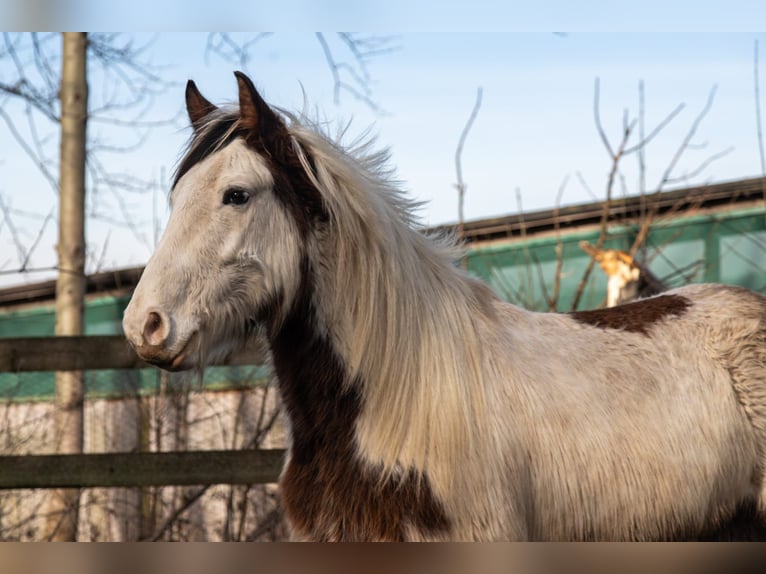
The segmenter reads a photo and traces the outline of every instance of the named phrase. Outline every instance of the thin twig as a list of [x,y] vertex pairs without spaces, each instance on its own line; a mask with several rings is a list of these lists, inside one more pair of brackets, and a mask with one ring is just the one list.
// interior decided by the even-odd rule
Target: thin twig
[[762,196],[766,202],[766,154],[764,151],[764,145],[762,131],[762,125],[760,105],[759,67],[759,46],[758,39],[755,39],[754,44],[754,91],[756,122],[756,126],[761,172],[763,178],[762,185]]
[[[356,99],[364,103],[377,114],[384,114],[383,108],[372,98],[371,78],[367,66],[368,60],[372,57],[395,50],[395,47],[383,48],[378,47],[390,42],[392,37],[372,38],[362,39],[347,33],[338,33],[339,37],[352,54],[355,66],[336,58],[324,34],[319,31],[315,34],[332,75],[334,84],[334,100],[336,104],[340,104],[340,94],[344,91],[350,94]],[[342,72],[351,78],[352,83],[345,81]],[[375,46],[372,50],[365,49],[367,45]]]
[[576,177],[583,188],[586,192],[594,201],[598,201],[599,199],[585,179],[581,171],[577,170],[575,173]]
[[[482,101],[483,90],[480,86],[477,89],[475,103],[459,138],[455,154],[455,163],[457,181],[456,186],[458,193],[458,236],[462,241],[464,232],[464,202],[466,185],[463,179],[462,164],[462,153],[469,132],[478,114]],[[466,267],[465,255],[463,258],[463,267]]]
[[518,186],[515,190],[515,195],[519,217],[519,224],[520,236],[522,240],[523,250],[525,261],[525,266],[528,271],[523,275],[527,278],[527,283],[525,291],[526,295],[526,302],[524,302],[524,306],[531,309],[534,305],[534,296],[533,285],[531,281],[530,264],[531,258],[527,233],[527,229],[522,200],[522,195]]
[[757,38],[754,42],[754,90],[755,102],[756,124],[760,163],[762,176],[766,177],[766,154],[764,151],[764,145],[762,131],[762,125],[760,105],[759,70],[759,46]]
[[593,109],[594,119],[598,133],[611,158],[615,155],[601,123],[600,114],[600,79],[596,76],[594,88],[594,98]]
[[[645,146],[640,146],[637,151],[639,171],[639,194],[642,199],[641,212],[644,208],[643,202],[646,186],[645,180],[646,174],[645,151]],[[645,115],[645,105],[644,84],[642,79],[638,84],[639,106],[638,122],[639,138],[640,141],[644,141]]]
[[642,149],[656,137],[685,107],[685,103],[680,103],[660,122],[655,127],[646,137],[640,136],[640,140],[638,143],[631,147],[626,148],[623,153],[625,155],[630,154]]
[[670,178],[671,174],[684,152],[688,148],[690,140],[694,137],[700,124],[711,108],[717,91],[717,86],[713,85],[703,108],[693,122],[684,139],[665,170],[661,179],[656,189],[660,191]]
[[183,504],[174,510],[171,514],[154,533],[148,540],[151,541],[157,541],[161,539],[164,534],[168,531],[179,517],[188,510],[209,490],[212,485],[205,485],[192,492],[185,494]]
[[9,209],[1,194],[0,197],[0,212],[3,214],[4,220],[7,226],[12,240],[16,249],[18,259],[23,271],[23,263],[26,259],[26,251],[20,239],[18,231],[10,216]]
[[[713,85],[703,108],[694,120],[682,141],[666,168],[655,190],[652,195],[656,198],[662,191],[665,185],[673,181],[671,175],[681,157],[685,151],[689,149],[691,140],[694,136],[702,121],[706,116],[712,106],[717,89],[717,85]],[[640,246],[645,242],[656,213],[656,207],[652,206],[644,215],[643,219],[640,224],[639,230],[629,251],[630,255],[634,255]],[[724,149],[724,152],[714,155],[703,163],[702,169],[729,151]]]
[[229,61],[236,61],[242,69],[246,69],[248,63],[251,58],[251,48],[274,33],[262,32],[256,34],[249,40],[239,43],[232,38],[230,34],[221,32],[213,32],[208,35],[205,56],[206,64],[210,54],[216,54],[223,59]]
[[58,194],[59,187],[57,178],[50,172],[42,157],[40,158],[19,132],[11,118],[1,106],[0,108],[0,116],[5,122],[14,138],[22,149],[38,168],[40,172],[49,183],[55,194]]
[[559,187],[556,198],[553,215],[554,219],[554,230],[556,237],[556,245],[555,249],[556,259],[556,268],[554,274],[554,281],[553,294],[549,304],[549,310],[553,312],[557,311],[562,279],[563,261],[563,240],[561,234],[559,212],[564,192],[569,179],[569,174],[564,179]]
[[721,151],[712,154],[706,158],[695,168],[681,176],[667,179],[665,183],[668,184],[682,183],[699,175],[714,162],[729,154],[735,150],[734,146],[731,146]]

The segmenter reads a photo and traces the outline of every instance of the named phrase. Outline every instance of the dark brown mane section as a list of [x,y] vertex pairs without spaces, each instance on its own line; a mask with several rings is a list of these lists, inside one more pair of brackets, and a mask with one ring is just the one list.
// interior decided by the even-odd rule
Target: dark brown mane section
[[687,298],[677,295],[670,294],[650,298],[614,307],[594,310],[573,312],[569,314],[572,318],[581,323],[604,329],[613,329],[640,333],[647,336],[649,328],[654,324],[668,317],[677,317],[683,315],[691,304]]
[[213,119],[205,126],[199,130],[195,130],[186,153],[181,160],[175,172],[172,187],[176,186],[179,180],[195,165],[199,163],[215,152],[225,147],[237,138],[244,136],[244,129],[233,128],[239,119],[236,112],[220,113],[220,117]]
[[[249,147],[266,159],[275,182],[274,189],[275,195],[292,215],[297,225],[302,237],[306,237],[310,229],[318,222],[328,221],[328,215],[320,191],[314,186],[306,172],[294,147],[293,139],[280,119],[280,127],[266,137],[262,134],[246,134],[245,140]],[[313,169],[313,160],[305,149],[309,164]]]
[[424,536],[446,534],[451,526],[443,508],[431,491],[427,476],[409,471],[400,476],[383,480],[379,470],[366,465],[359,457],[354,437],[355,424],[362,407],[359,381],[348,381],[344,366],[325,336],[317,332],[311,300],[312,274],[308,261],[304,261],[302,285],[294,306],[286,321],[270,333],[274,366],[279,382],[281,395],[291,422],[292,445],[291,456],[280,483],[285,510],[297,534],[319,541],[400,541],[406,539],[408,525]]

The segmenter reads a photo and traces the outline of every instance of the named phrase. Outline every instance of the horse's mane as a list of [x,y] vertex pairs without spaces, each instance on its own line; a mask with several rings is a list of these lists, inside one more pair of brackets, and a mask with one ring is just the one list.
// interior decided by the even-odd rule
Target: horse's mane
[[[373,150],[374,138],[361,138],[344,147],[341,141],[325,134],[319,126],[302,117],[289,116],[291,133],[304,170],[320,192],[331,219],[330,256],[334,264],[320,289],[327,315],[321,318],[336,329],[335,338],[350,374],[363,381],[365,402],[376,414],[363,417],[356,428],[368,454],[391,470],[396,464],[428,468],[430,473],[450,471],[444,464],[453,464],[476,446],[467,444],[483,417],[482,347],[477,324],[493,312],[494,296],[486,286],[470,278],[455,264],[462,252],[451,237],[426,237],[417,227],[413,212],[421,205],[406,198],[388,166],[388,150]],[[350,290],[359,295],[350,298]]]

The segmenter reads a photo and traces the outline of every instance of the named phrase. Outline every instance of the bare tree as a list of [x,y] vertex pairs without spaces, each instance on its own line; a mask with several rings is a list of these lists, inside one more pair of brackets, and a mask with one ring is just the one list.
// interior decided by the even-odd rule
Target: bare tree
[[[599,251],[609,236],[610,215],[613,204],[614,186],[620,171],[621,161],[628,155],[635,154],[639,155],[640,191],[643,206],[637,232],[629,253],[631,257],[644,245],[652,225],[656,220],[656,202],[647,201],[644,197],[645,165],[645,151],[650,142],[684,109],[685,104],[679,104],[644,137],[643,132],[643,110],[644,94],[643,83],[639,83],[639,118],[630,119],[627,112],[624,113],[622,134],[617,147],[614,147],[601,123],[600,110],[600,87],[598,77],[595,82],[594,97],[594,121],[600,138],[611,160],[611,167],[608,175],[597,242],[593,249]],[[651,198],[655,198],[670,185],[685,182],[699,175],[712,163],[732,151],[731,147],[709,155],[694,168],[682,176],[676,176],[675,171],[682,157],[692,146],[693,140],[701,123],[712,108],[717,86],[713,86],[702,109],[694,119],[676,150],[666,165],[658,182],[651,194]],[[591,258],[577,286],[571,307],[572,311],[578,308],[586,283],[597,260]],[[631,145],[631,140],[638,122],[641,136],[637,142]]]
[[[86,130],[88,107],[87,62],[87,35],[83,33],[63,33],[62,37],[61,110],[60,168],[59,186],[59,240],[57,248],[59,273],[56,288],[56,336],[82,335],[83,330],[85,283],[85,186]],[[83,446],[83,406],[84,392],[82,371],[56,372],[56,413],[55,424],[57,440],[56,451],[60,453],[81,453]],[[48,540],[75,541],[77,535],[79,491],[74,489],[52,491],[48,535]]]
[[[579,172],[575,173],[582,187],[593,200],[601,203],[601,213],[595,246],[591,246],[592,253],[601,253],[615,226],[633,228],[634,234],[625,255],[645,269],[654,257],[662,257],[663,249],[669,242],[653,246],[651,256],[647,256],[646,249],[651,231],[661,218],[673,217],[682,210],[705,202],[705,194],[690,198],[681,198],[672,205],[663,204],[662,216],[658,210],[660,194],[671,185],[685,183],[703,173],[715,161],[730,152],[731,148],[709,154],[682,175],[677,174],[681,159],[691,150],[706,149],[694,140],[704,119],[712,107],[716,92],[715,85],[711,90],[700,112],[692,119],[688,129],[662,170],[659,179],[654,186],[646,186],[647,151],[668,125],[678,117],[685,108],[685,104],[679,104],[651,129],[647,130],[644,125],[644,84],[640,81],[638,118],[631,118],[626,110],[623,115],[621,130],[616,142],[609,137],[601,122],[600,97],[600,86],[598,78],[595,83],[593,110],[596,131],[608,154],[610,162],[603,196],[594,192]],[[560,185],[552,213],[554,234],[556,238],[554,268],[547,271],[538,259],[537,251],[529,247],[527,224],[521,202],[521,192],[516,190],[518,218],[513,224],[513,234],[518,234],[523,243],[520,250],[520,264],[512,266],[518,273],[518,280],[505,272],[493,272],[493,282],[505,298],[525,307],[553,311],[575,310],[579,308],[596,259],[591,259],[583,271],[565,270],[563,243],[561,233],[560,205],[569,176]],[[624,159],[632,155],[637,156],[639,166],[637,192],[640,207],[638,215],[624,216],[619,213],[620,198],[615,198],[617,186],[622,185],[624,195],[629,194],[623,171]],[[704,270],[704,262],[696,261],[688,265],[674,268],[671,274],[656,279],[669,285],[687,282]],[[561,299],[563,277],[578,274],[571,302],[563,303]],[[484,259],[489,269],[503,268],[508,264],[497,260],[497,253],[487,252],[474,259],[475,264],[481,266]]]
[[[110,156],[132,152],[144,142],[153,128],[174,122],[173,118],[152,119],[152,106],[155,97],[169,85],[143,57],[148,45],[136,45],[131,36],[95,33],[87,35],[86,54],[90,86],[85,166],[88,191],[85,217],[128,230],[136,241],[150,251],[153,245],[149,234],[142,233],[140,223],[143,213],[131,205],[130,197],[152,192],[157,186],[157,181],[106,168]],[[0,118],[10,136],[38,171],[56,198],[59,192],[59,157],[54,147],[61,129],[61,108],[59,94],[62,66],[60,33],[9,33],[0,35],[0,63],[3,73],[0,77]],[[17,258],[0,260],[0,273],[7,275],[33,271],[55,271],[57,266],[35,264],[36,253],[48,231],[49,223],[55,220],[54,210],[36,211],[17,209],[3,193],[9,190],[0,189],[0,233],[4,227],[16,249]],[[108,246],[105,240],[102,246],[87,244],[85,251],[86,266],[92,269],[102,261]],[[113,137],[115,127],[119,129],[119,140]],[[108,141],[105,130],[111,130]],[[11,197],[18,191],[11,190]]]
[[[123,194],[151,187],[132,176],[109,172],[102,165],[101,154],[131,150],[142,142],[148,130],[159,122],[142,121],[153,96],[164,84],[137,60],[142,51],[119,35],[73,33],[55,34],[3,34],[0,56],[7,72],[0,83],[0,116],[11,135],[49,183],[59,202],[57,256],[56,320],[56,336],[82,335],[87,251],[85,239],[86,203],[86,178],[92,218],[98,218],[107,193],[113,199],[108,210],[112,223],[120,223],[111,213],[121,214],[123,224],[130,228],[134,223],[125,206]],[[55,425],[53,450],[62,453],[80,453],[83,448],[83,372],[62,372],[56,374]],[[70,489],[55,491],[50,496],[46,537],[51,540],[76,540],[78,526],[79,491]],[[32,256],[54,213],[48,212],[31,246],[26,247],[13,218],[22,215],[0,196],[0,212],[16,246],[19,266],[13,272],[29,271]],[[124,126],[132,133],[134,139],[124,146],[108,145],[100,136],[98,128],[101,124]],[[92,67],[104,88],[95,101],[89,98],[89,78]],[[60,135],[58,162],[52,157],[51,144],[56,130]],[[12,113],[7,107],[12,101],[23,110],[23,114]]]

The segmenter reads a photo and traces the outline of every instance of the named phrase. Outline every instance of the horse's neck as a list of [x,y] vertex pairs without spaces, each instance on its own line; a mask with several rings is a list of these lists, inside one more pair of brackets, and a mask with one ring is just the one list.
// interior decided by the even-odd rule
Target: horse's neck
[[[354,429],[359,447],[374,463],[382,463],[384,468],[413,467],[437,472],[428,456],[438,451],[447,459],[466,453],[465,439],[471,434],[466,426],[475,425],[477,411],[483,402],[481,379],[481,339],[475,326],[493,312],[494,296],[488,288],[466,277],[439,253],[427,251],[429,245],[406,243],[396,252],[383,250],[369,255],[378,259],[366,266],[361,254],[353,274],[345,276],[330,265],[318,266],[312,302],[315,313],[314,334],[324,342],[314,350],[332,352],[327,358],[315,354],[310,360],[318,362],[319,369],[308,368],[304,385],[311,385],[314,372],[323,373],[328,362],[340,366],[333,383],[357,396],[359,410]],[[373,275],[363,276],[369,269],[376,269]],[[438,450],[430,442],[438,438]]]
[[278,378],[281,396],[291,422],[294,445],[300,448],[335,433],[350,434],[360,406],[357,382],[351,380],[343,362],[327,333],[318,320],[311,290],[312,277],[303,277],[295,300],[283,319],[271,331],[269,335],[273,366]]

